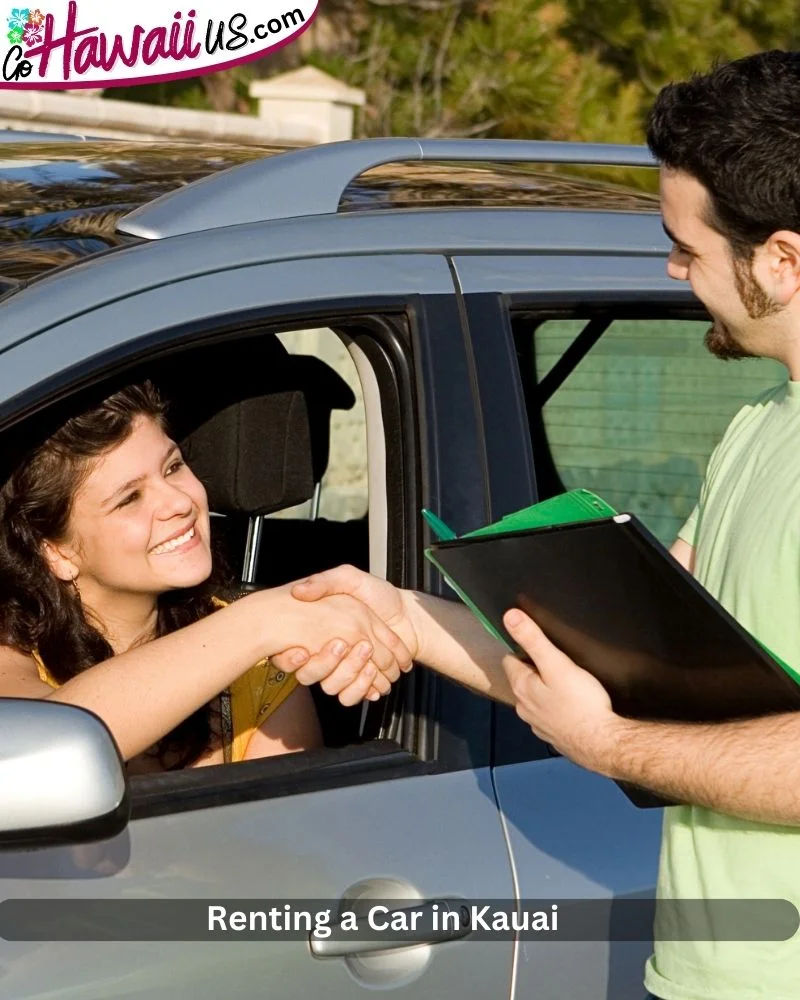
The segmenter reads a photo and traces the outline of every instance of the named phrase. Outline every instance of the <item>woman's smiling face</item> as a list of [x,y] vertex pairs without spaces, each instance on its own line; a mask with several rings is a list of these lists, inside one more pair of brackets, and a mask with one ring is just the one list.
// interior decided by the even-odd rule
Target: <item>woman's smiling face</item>
[[93,604],[104,597],[130,595],[156,595],[171,590],[195,586],[209,577],[212,568],[208,503],[205,489],[184,462],[177,447],[155,419],[143,415],[136,418],[128,438],[92,463],[73,500],[66,539],[48,543],[50,565],[61,579],[75,577],[83,599]]

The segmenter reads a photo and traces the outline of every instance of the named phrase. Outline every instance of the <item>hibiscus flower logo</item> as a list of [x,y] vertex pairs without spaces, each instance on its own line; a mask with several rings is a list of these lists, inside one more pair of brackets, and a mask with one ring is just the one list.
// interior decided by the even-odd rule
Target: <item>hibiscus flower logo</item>
[[13,8],[10,15],[7,19],[9,31],[16,31],[23,32],[30,19],[30,10],[26,8]]
[[42,27],[46,19],[46,13],[40,9],[12,8],[11,12],[7,19],[8,28],[7,39],[13,44],[24,44],[29,47],[39,44],[43,41]]
[[9,42],[13,45],[22,43],[26,27],[29,22],[30,11],[26,8],[13,8],[10,15],[7,19],[8,29],[7,37]]
[[31,20],[26,23],[23,35],[24,43],[29,47],[42,43],[43,38],[42,25]]

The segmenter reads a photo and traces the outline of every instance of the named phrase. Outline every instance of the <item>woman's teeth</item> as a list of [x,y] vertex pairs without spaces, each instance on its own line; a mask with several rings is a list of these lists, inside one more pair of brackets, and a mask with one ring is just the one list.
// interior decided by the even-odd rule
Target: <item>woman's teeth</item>
[[194,537],[195,530],[193,526],[181,535],[157,546],[152,550],[152,554],[163,554],[174,550]]

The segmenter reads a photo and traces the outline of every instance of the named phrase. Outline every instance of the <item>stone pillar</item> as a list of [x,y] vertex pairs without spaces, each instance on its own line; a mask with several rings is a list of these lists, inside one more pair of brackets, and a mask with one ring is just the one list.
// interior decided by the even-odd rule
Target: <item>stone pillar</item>
[[313,135],[313,141],[320,143],[353,138],[355,108],[365,105],[364,91],[349,86],[314,67],[307,66],[297,70],[267,79],[255,80],[249,85],[250,96],[259,101],[259,117],[277,124],[279,132],[275,139],[294,140],[299,137]]

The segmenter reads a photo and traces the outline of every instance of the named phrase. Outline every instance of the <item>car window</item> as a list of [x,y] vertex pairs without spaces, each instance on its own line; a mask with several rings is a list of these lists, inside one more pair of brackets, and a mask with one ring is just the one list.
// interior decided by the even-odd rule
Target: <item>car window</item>
[[306,518],[315,515],[328,520],[339,521],[362,518],[368,513],[368,499],[366,417],[362,385],[354,362],[342,338],[329,327],[278,333],[278,338],[291,354],[318,357],[343,378],[353,393],[355,401],[350,409],[336,409],[331,413],[330,436],[330,450],[327,468],[319,486],[318,504],[316,508],[313,500],[271,515],[277,518]]
[[[407,371],[398,352],[395,330],[408,322],[395,306],[391,313],[343,315],[340,302],[335,322],[302,325],[302,313],[274,315],[257,326],[249,324],[215,337],[204,337],[177,344],[174,351],[153,356],[143,353],[127,364],[125,381],[152,380],[169,402],[177,439],[208,492],[215,545],[237,588],[275,586],[345,562],[399,580],[410,557],[406,533],[417,520],[405,501],[416,466],[413,457],[416,438],[409,405],[399,408],[395,402],[410,392]],[[314,782],[322,752],[352,763],[340,783],[349,784],[352,770],[363,758],[365,767],[425,766],[427,759],[450,760],[455,753],[428,738],[437,718],[420,713],[428,683],[424,673],[373,706],[344,707],[323,692],[313,690],[325,746],[309,754],[248,764],[274,777],[274,788],[253,784],[252,798],[284,793],[287,781],[295,791]],[[228,774],[204,767],[201,772],[135,776],[134,787],[138,816],[193,807],[180,790],[201,784],[204,800],[235,793]],[[116,388],[121,374],[97,368],[94,396],[108,377]],[[322,486],[317,517],[310,507],[316,482]],[[485,728],[474,737],[485,759],[488,748]],[[393,446],[391,463],[386,460],[388,434]],[[81,405],[83,389],[75,389],[76,406]],[[229,416],[230,407],[242,404],[242,412]],[[12,429],[15,436],[23,432],[24,421]],[[252,564],[253,574],[245,577],[245,567]],[[383,410],[387,397],[394,407]]]
[[[785,378],[784,367],[768,359],[749,359],[724,363],[710,354],[703,343],[709,321],[670,317],[629,319],[587,314],[580,318],[551,318],[528,314],[514,316],[515,333],[523,362],[522,374],[528,395],[538,479],[543,496],[578,487],[593,490],[618,509],[635,513],[664,544],[671,544],[698,497],[707,460],[732,417],[743,403]],[[584,330],[586,339],[595,339],[587,328],[591,322],[603,333],[574,367],[555,368]],[[547,399],[542,399],[542,387],[549,390]]]

